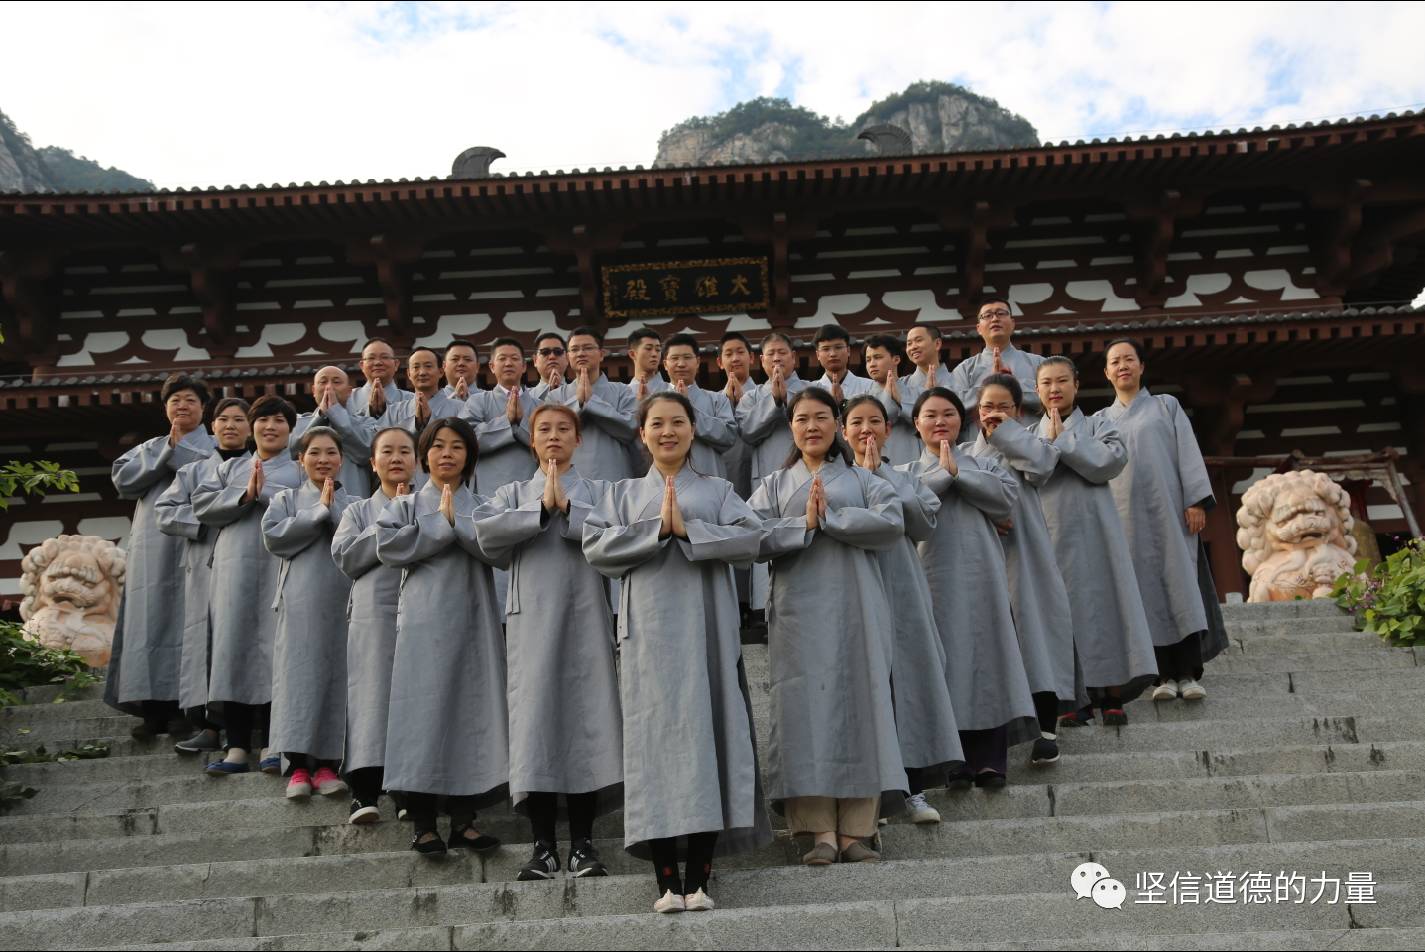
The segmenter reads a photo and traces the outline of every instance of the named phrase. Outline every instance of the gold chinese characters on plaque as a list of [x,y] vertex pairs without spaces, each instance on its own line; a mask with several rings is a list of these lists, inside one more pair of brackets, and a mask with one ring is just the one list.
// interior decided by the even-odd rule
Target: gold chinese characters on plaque
[[604,311],[608,318],[644,318],[693,313],[704,314],[735,313],[766,310],[769,305],[768,262],[766,256],[653,263],[606,265],[602,269]]

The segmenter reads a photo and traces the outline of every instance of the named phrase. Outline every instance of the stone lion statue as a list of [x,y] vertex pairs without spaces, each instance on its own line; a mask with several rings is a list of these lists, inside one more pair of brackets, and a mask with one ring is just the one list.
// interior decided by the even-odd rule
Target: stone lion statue
[[1328,597],[1336,578],[1354,569],[1357,542],[1351,535],[1354,521],[1350,514],[1348,493],[1325,473],[1303,470],[1270,475],[1248,488],[1236,517],[1239,527],[1235,540],[1244,553],[1242,566],[1251,576],[1248,602],[1261,602]]
[[20,610],[26,636],[48,647],[76,651],[92,668],[108,665],[126,566],[124,551],[111,541],[91,536],[59,535],[30,550],[22,560],[22,599]]

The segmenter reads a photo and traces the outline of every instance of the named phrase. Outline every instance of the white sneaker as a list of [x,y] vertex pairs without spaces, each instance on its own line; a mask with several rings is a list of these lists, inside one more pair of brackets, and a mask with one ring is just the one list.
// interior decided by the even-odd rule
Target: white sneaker
[[1167,680],[1162,684],[1154,687],[1152,692],[1151,699],[1156,702],[1176,700],[1178,696],[1178,687],[1177,683],[1171,680]]
[[654,905],[654,911],[658,913],[677,913],[686,910],[685,896],[675,894],[670,890],[666,890],[664,894]]
[[1184,700],[1193,701],[1203,700],[1207,695],[1206,689],[1201,683],[1194,679],[1187,679],[1179,682],[1178,687]]
[[941,822],[941,816],[935,808],[928,804],[924,793],[917,793],[906,798],[906,808],[913,823],[920,824],[931,824]]
[[706,893],[701,887],[695,893],[684,896],[685,903],[684,907],[686,911],[712,911],[715,907],[715,903]]

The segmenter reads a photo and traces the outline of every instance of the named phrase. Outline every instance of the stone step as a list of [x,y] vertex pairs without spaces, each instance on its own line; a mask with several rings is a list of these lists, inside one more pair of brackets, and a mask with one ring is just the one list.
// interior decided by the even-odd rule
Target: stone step
[[1228,604],[1222,606],[1224,619],[1228,626],[1242,621],[1272,619],[1286,619],[1316,617],[1349,618],[1350,616],[1335,605],[1334,601],[1327,599],[1303,600],[1287,602],[1248,603]]
[[[435,861],[405,850],[388,852],[19,876],[0,879],[0,912],[233,897],[272,897],[341,891],[390,890],[392,902],[414,888],[477,884],[484,873],[479,861],[460,851]],[[1314,870],[1339,875],[1362,868],[1362,857],[1369,857],[1369,869],[1378,883],[1425,882],[1425,837],[1322,842],[1263,843],[1172,849],[1157,845],[1140,849],[962,857],[951,864],[939,859],[886,861],[880,867],[906,885],[906,895],[922,895],[928,887],[940,895],[979,895],[1054,888],[1064,871],[1093,859],[1131,888],[1141,873],[1198,873]],[[740,870],[720,865],[715,872],[715,892],[765,882],[774,869]],[[563,878],[551,883],[490,883],[488,889],[509,887],[517,902],[526,891],[537,900],[545,889],[563,894],[568,883]],[[649,867],[616,851],[606,857],[624,871],[611,878],[630,877],[647,890]],[[791,878],[813,872],[796,867],[779,871]]]
[[[1425,772],[1380,769],[1367,773],[1323,773],[1077,783],[1018,784],[997,792],[929,790],[926,794],[948,824],[976,820],[1118,815],[1218,809],[1250,809],[1293,804],[1396,802],[1411,800],[1425,787]],[[306,804],[288,801],[275,794],[261,799],[172,804],[159,807],[106,813],[44,814],[0,818],[0,844],[87,840],[96,838],[318,827],[361,834],[346,823],[349,807],[347,798],[316,798]],[[508,842],[519,842],[528,835],[528,821],[505,809],[481,813],[479,828]],[[623,830],[621,812],[601,817],[594,830],[600,838],[621,837]],[[379,834],[388,840],[406,836],[403,826]]]
[[70,720],[119,714],[100,699],[88,699],[86,700],[68,700],[60,703],[50,702],[20,704],[0,709],[0,728],[9,728],[13,724],[29,725],[52,720]]
[[1377,884],[1375,905],[1344,902],[1192,905],[1127,903],[1119,910],[1103,910],[1064,887],[1073,866],[1048,866],[1050,884],[1038,891],[964,895],[944,894],[950,863],[835,866],[821,869],[766,870],[719,878],[715,889],[723,904],[717,915],[662,917],[649,912],[654,892],[647,876],[531,884],[443,886],[397,892],[351,892],[91,907],[0,915],[5,947],[71,947],[103,942],[167,941],[197,920],[224,934],[287,936],[338,931],[457,927],[459,948],[686,948],[689,944],[760,948],[959,944],[958,940],[1062,941],[1101,932],[1163,936],[1177,933],[1346,929],[1367,920],[1384,927],[1419,928],[1425,918],[1418,906],[1425,889],[1415,883]]

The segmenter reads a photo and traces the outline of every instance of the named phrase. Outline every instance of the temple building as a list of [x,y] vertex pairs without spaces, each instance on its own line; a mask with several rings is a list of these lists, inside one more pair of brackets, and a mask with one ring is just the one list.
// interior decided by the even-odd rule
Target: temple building
[[[611,377],[628,379],[622,341],[634,326],[691,331],[711,346],[729,328],[756,339],[771,326],[792,326],[808,341],[815,326],[836,321],[858,338],[928,320],[943,328],[949,365],[979,350],[974,305],[989,291],[1012,301],[1020,348],[1077,359],[1086,382],[1086,411],[1109,402],[1101,355],[1109,339],[1132,335],[1149,346],[1148,387],[1177,395],[1190,412],[1205,455],[1221,459],[1212,469],[1220,503],[1206,533],[1221,591],[1245,591],[1231,516],[1246,485],[1272,469],[1240,460],[1396,451],[1408,501],[1425,514],[1425,311],[1411,308],[1425,285],[1425,114],[1410,113],[1342,122],[1166,137],[1067,143],[1003,152],[901,155],[763,165],[592,170],[503,176],[466,163],[453,178],[111,194],[0,194],[0,459],[51,458],[80,473],[81,494],[13,502],[0,517],[0,601],[18,596],[19,560],[31,546],[64,531],[122,539],[133,504],[115,498],[109,464],[130,445],[166,430],[157,391],[172,369],[200,370],[217,393],[249,397],[276,391],[309,408],[306,386],[315,367],[334,362],[354,370],[367,337],[385,337],[399,352],[464,337],[478,344],[592,323],[608,330]],[[1371,486],[1362,504],[1376,533],[1405,531],[1404,513],[1384,484]],[[709,346],[704,374],[720,386]]]

